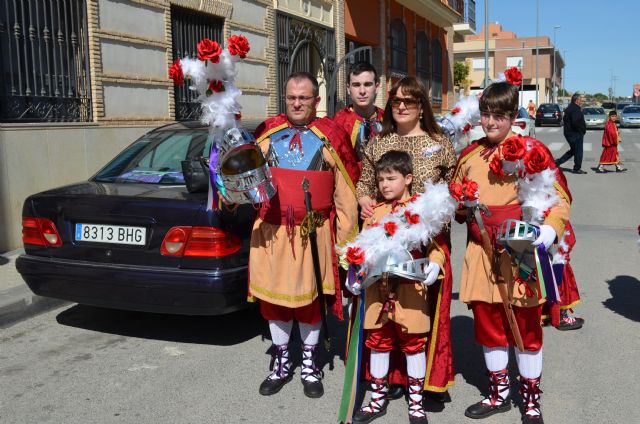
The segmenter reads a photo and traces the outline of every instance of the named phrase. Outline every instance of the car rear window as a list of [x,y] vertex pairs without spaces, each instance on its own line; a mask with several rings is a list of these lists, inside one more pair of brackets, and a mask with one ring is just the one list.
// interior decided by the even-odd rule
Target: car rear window
[[558,105],[550,104],[541,104],[538,110],[542,112],[552,112],[559,111],[559,107]]
[[163,184],[184,184],[184,179],[181,166],[181,161],[204,155],[210,145],[208,141],[208,130],[165,131],[156,131],[148,134],[135,142],[116,157],[94,177],[94,181],[101,182]]
[[621,103],[617,105],[617,109],[619,110],[623,110],[625,107],[631,105],[628,103]]
[[640,107],[634,106],[627,106],[623,111],[623,113],[627,114],[630,113],[640,113]]
[[585,115],[601,115],[605,114],[605,112],[603,108],[585,108],[584,107],[583,112]]
[[609,109],[613,109],[615,108],[615,104],[610,102],[606,102],[601,104],[602,108]]

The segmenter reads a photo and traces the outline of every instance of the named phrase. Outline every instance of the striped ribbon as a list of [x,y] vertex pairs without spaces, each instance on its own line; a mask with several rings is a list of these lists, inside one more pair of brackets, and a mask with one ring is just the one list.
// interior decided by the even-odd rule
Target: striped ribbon
[[347,424],[351,423],[355,413],[357,393],[359,394],[363,346],[363,330],[365,303],[364,290],[359,297],[354,297],[354,302],[352,306],[353,322],[349,328],[349,332],[347,336],[348,346],[345,373],[341,401],[337,421],[341,423]]

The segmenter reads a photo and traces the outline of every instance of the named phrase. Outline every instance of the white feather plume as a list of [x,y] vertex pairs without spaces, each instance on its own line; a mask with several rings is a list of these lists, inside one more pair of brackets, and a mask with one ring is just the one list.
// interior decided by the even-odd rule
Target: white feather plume
[[[379,225],[370,227],[361,232],[354,241],[339,249],[343,255],[349,247],[362,249],[365,256],[365,262],[363,268],[373,267],[386,252],[397,250],[412,250],[428,244],[431,239],[441,233],[445,224],[451,221],[455,213],[457,202],[451,197],[448,187],[445,183],[433,184],[430,180],[425,183],[425,192],[417,196],[416,200],[407,204],[406,208],[400,211],[388,214],[379,221]],[[393,236],[388,236],[384,228],[384,223],[393,222],[397,225],[397,229]],[[405,210],[420,217],[419,222],[415,224],[409,224],[404,215]]]

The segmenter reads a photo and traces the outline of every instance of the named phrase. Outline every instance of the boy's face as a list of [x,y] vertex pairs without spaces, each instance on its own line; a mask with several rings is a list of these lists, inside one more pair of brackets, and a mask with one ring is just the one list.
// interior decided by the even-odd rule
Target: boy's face
[[617,121],[617,115],[610,115],[609,118],[610,121],[615,122]]
[[404,176],[398,171],[382,171],[378,172],[378,187],[381,194],[385,200],[400,200],[405,196],[409,194],[409,186],[412,181],[412,174],[408,174]]
[[510,134],[514,119],[508,115],[504,115],[490,112],[481,112],[481,116],[480,123],[490,143],[498,143],[504,140]]

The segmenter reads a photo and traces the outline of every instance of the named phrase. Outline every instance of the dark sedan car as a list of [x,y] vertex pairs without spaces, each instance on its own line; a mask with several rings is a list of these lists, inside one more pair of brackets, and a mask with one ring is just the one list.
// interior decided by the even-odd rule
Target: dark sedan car
[[562,110],[558,104],[552,103],[544,103],[539,106],[536,113],[535,126],[547,125],[551,125],[562,126]]
[[23,208],[23,238],[25,253],[17,259],[16,267],[32,291],[36,294],[95,306],[151,312],[203,315],[222,314],[246,307],[248,250],[250,232],[255,212],[251,206],[242,206],[233,213],[207,210],[207,191],[190,193],[185,185],[180,162],[201,156],[211,148],[208,128],[196,123],[179,123],[157,128],[138,139],[89,180],[32,195],[25,200]]

